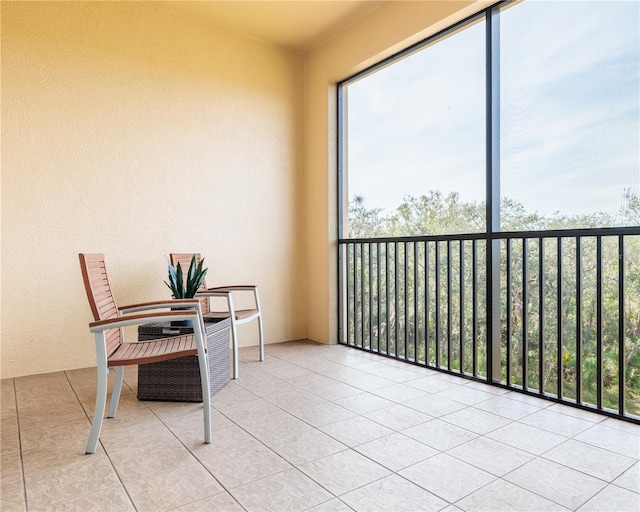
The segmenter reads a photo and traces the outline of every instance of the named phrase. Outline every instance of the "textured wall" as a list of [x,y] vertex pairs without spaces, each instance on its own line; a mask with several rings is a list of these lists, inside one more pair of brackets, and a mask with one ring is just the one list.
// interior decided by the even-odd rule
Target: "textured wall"
[[[303,60],[298,54],[231,34],[138,2],[2,2],[2,283],[1,366],[3,378],[95,365],[95,352],[87,324],[91,319],[78,264],[77,252],[104,252],[116,298],[120,304],[170,296],[163,282],[169,252],[201,251],[209,265],[209,284],[258,283],[263,304],[267,343],[301,338],[307,334],[302,233],[302,126]],[[258,340],[254,323],[241,327],[242,345],[255,345]]]

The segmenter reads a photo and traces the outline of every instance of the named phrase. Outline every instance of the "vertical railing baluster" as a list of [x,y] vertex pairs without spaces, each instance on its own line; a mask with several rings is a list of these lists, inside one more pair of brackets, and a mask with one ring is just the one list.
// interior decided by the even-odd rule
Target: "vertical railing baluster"
[[418,334],[419,310],[418,306],[419,286],[419,274],[418,270],[419,254],[419,247],[418,242],[413,242],[414,252],[413,264],[414,270],[414,291],[413,295],[414,299],[414,330],[413,343],[414,349],[413,358],[414,362],[418,363]]
[[602,281],[602,259],[603,255],[602,244],[602,236],[598,235],[596,238],[597,247],[596,252],[596,312],[596,358],[597,364],[596,371],[597,375],[596,390],[597,390],[596,403],[598,409],[602,409],[603,405],[603,352],[603,322],[602,299],[603,290]]
[[528,387],[528,303],[528,239],[524,238],[522,239],[523,247],[522,252],[523,256],[522,287],[523,285],[522,300],[522,312],[523,317],[522,322],[522,376],[522,386],[525,391]]
[[358,256],[359,252],[358,247],[354,242],[353,270],[354,296],[354,338],[353,343],[356,347],[358,343],[359,312],[361,308],[358,302],[360,297],[358,291]]
[[435,336],[436,334],[435,345],[436,357],[435,359],[436,367],[440,368],[440,295],[440,244],[437,240],[435,243],[435,294],[435,317],[436,327]]
[[360,292],[359,294],[361,298],[361,313],[360,317],[361,323],[361,348],[365,348],[365,257],[364,259],[365,252],[364,248],[365,244],[363,242],[360,246]]
[[472,248],[472,372],[474,377],[477,377],[477,298],[477,249],[478,241],[473,239]]
[[398,355],[398,346],[399,324],[399,308],[398,291],[399,287],[398,264],[398,252],[399,244],[400,243],[396,242],[394,248],[394,308],[395,312],[394,331],[395,336],[394,339],[394,353],[396,358]]
[[619,235],[618,240],[618,299],[619,307],[618,316],[619,320],[618,347],[618,411],[620,415],[625,415],[625,398],[626,362],[625,351],[626,331],[624,293],[625,295],[625,240],[624,235]]
[[390,309],[390,285],[389,280],[390,252],[390,243],[387,242],[385,245],[385,256],[386,260],[385,267],[385,286],[386,290],[385,297],[386,305],[385,309],[386,317],[386,334],[385,353],[389,355],[390,332],[391,328]]
[[406,361],[408,354],[409,321],[409,315],[408,302],[409,298],[408,294],[409,288],[408,251],[408,243],[404,241],[403,246],[404,272],[403,274],[404,290],[404,310],[403,314],[404,322],[404,348],[403,357]]
[[428,367],[429,363],[429,346],[430,340],[429,331],[430,309],[429,284],[429,276],[430,272],[429,265],[429,242],[425,240],[425,363]]
[[346,327],[344,336],[344,340],[347,344],[350,342],[351,328],[351,324],[353,317],[351,313],[351,274],[350,270],[351,254],[351,248],[352,244],[346,244],[345,249],[346,254],[345,265],[346,270],[345,274],[346,286],[345,294],[346,306],[346,317],[345,321]]
[[562,282],[563,268],[562,264],[563,258],[563,249],[562,238],[558,236],[557,241],[557,394],[558,398],[563,398],[563,363],[563,333],[564,329],[563,316],[563,289]]
[[539,390],[540,394],[544,394],[544,359],[545,355],[544,348],[544,323],[545,319],[544,310],[544,285],[545,281],[544,264],[545,253],[544,246],[544,240],[541,236],[538,240],[539,246],[538,254],[539,258],[539,267],[538,271],[539,275],[539,297],[538,316],[539,330],[538,365]]
[[459,300],[460,318],[459,361],[461,375],[464,374],[464,334],[465,330],[464,321],[464,293],[465,289],[464,282],[464,244],[463,240],[459,240],[459,246],[460,254],[459,258],[460,274],[459,278],[460,280],[460,295]]
[[512,306],[512,252],[512,239],[508,238],[505,242],[506,246],[506,314],[507,316],[506,323],[506,383],[509,387],[511,384],[512,354],[511,355],[512,335]]
[[452,367],[451,363],[452,355],[452,294],[452,242],[450,239],[447,243],[447,369],[450,371]]
[[576,236],[576,402],[580,405],[582,402],[582,339],[583,335],[582,330],[582,237]]
[[357,263],[359,251],[359,245],[354,242],[353,251],[353,291],[354,297],[353,301],[354,305],[354,327],[353,331],[354,333],[353,344],[357,346],[358,332],[358,315],[360,310],[358,302],[359,299],[358,294],[358,276]]
[[368,320],[368,333],[369,349],[373,351],[373,272],[372,253],[373,255],[372,243],[368,243],[368,272],[369,276],[368,283],[368,307],[369,311]]
[[377,295],[376,306],[376,318],[377,322],[376,339],[376,352],[380,353],[380,344],[381,322],[381,243],[377,241],[376,246],[376,269],[377,273],[376,278]]

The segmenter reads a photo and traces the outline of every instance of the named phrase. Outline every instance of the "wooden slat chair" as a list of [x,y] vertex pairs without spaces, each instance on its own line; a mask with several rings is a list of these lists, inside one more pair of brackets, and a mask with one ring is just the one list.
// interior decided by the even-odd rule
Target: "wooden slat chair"
[[[202,297],[201,304],[204,320],[214,321],[231,317],[231,324],[233,355],[233,378],[237,379],[239,375],[238,343],[237,326],[254,320],[258,320],[259,336],[259,360],[264,362],[264,341],[262,317],[257,285],[231,285],[208,288],[205,280],[198,290],[196,297]],[[241,291],[248,291],[253,292],[254,308],[244,309],[235,309],[233,302],[233,293]],[[179,262],[185,273],[194,255],[198,264],[201,259],[200,253],[170,253],[171,264],[176,267]],[[211,309],[210,298],[219,296],[227,297],[227,311],[215,311]]]
[[[85,453],[95,453],[101,430],[106,403],[108,373],[110,368],[115,367],[115,380],[107,418],[115,417],[123,382],[124,366],[162,361],[197,354],[199,361],[203,401],[205,443],[211,443],[211,420],[209,372],[204,337],[204,325],[199,301],[192,299],[158,301],[117,307],[112,294],[105,266],[103,254],[79,254],[80,264],[86,292],[95,321],[89,324],[90,331],[94,333],[97,357],[97,384],[96,401],[92,425]],[[195,334],[142,342],[127,343],[124,338],[123,327],[161,321],[172,321],[175,320],[192,320]],[[175,307],[178,305],[185,310],[141,313],[139,312]]]

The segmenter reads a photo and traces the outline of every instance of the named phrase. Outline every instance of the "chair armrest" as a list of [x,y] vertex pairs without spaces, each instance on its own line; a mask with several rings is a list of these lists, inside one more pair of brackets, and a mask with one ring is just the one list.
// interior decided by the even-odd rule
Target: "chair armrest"
[[200,291],[196,293],[196,297],[229,297],[230,293],[229,291],[220,291],[213,289],[208,289],[205,291]]
[[198,320],[200,316],[198,311],[172,311],[168,312],[162,312],[139,314],[96,321],[89,323],[90,331],[94,333],[103,331],[105,330],[153,322],[177,320],[195,320],[199,324]]
[[194,307],[200,302],[193,299],[166,299],[168,300],[155,301],[123,306],[118,308],[120,313],[131,313],[153,309],[184,307]]
[[212,291],[225,291],[229,292],[246,290],[247,291],[254,291],[258,287],[255,285],[230,285],[226,286],[222,286],[209,288],[208,287],[207,292]]
[[232,292],[241,291],[247,291],[252,292],[255,303],[255,308],[258,312],[258,316],[260,316],[260,305],[258,289],[257,285],[228,285],[226,286],[221,286],[209,288],[203,293],[209,295],[224,292],[228,294],[228,305],[229,311],[235,311],[233,304]]

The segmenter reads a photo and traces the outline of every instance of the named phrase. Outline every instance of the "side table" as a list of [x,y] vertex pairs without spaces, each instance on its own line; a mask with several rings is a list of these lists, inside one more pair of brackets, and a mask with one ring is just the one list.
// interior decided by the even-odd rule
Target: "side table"
[[[176,359],[147,364],[138,365],[138,385],[137,396],[138,400],[159,401],[171,401],[202,402],[202,394],[200,378],[200,373],[197,356],[188,356]],[[207,341],[207,354],[209,361],[210,384],[212,395],[224,386],[230,379],[230,362],[229,353],[230,331],[230,318],[214,323],[206,322],[205,326]],[[138,340],[142,341],[193,333],[193,329],[189,327],[174,327],[167,322],[142,325],[138,329]]]

